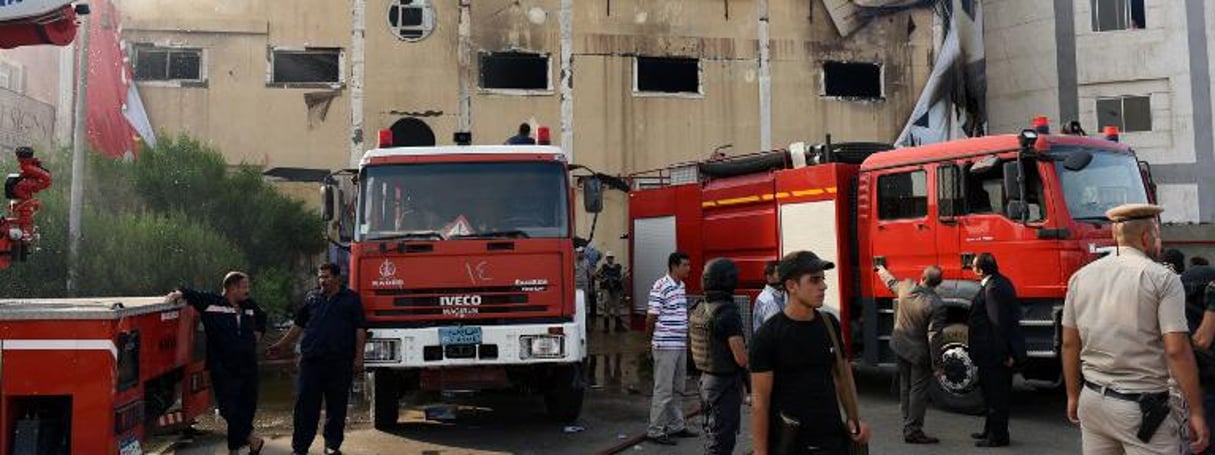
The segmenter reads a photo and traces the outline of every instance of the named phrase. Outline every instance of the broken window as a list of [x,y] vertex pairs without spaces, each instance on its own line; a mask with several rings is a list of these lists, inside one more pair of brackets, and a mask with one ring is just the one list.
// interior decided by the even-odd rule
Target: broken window
[[304,50],[273,50],[272,55],[272,83],[285,84],[335,83],[341,82],[341,50],[336,48],[308,48]]
[[882,73],[880,64],[860,62],[846,62],[828,61],[823,64],[824,96],[877,99],[882,98]]
[[639,57],[635,61],[635,92],[701,94],[701,88],[699,59],[693,58],[665,57]]
[[547,90],[551,89],[549,82],[549,54],[544,54],[520,52],[493,52],[480,54],[480,86],[484,89],[539,90]]
[[145,81],[203,81],[202,66],[202,50],[195,48],[181,48],[140,45],[135,47],[134,71],[136,80]]
[[1145,0],[1091,0],[1092,12],[1092,27],[1095,32],[1118,30],[1139,29],[1145,28]]
[[393,0],[389,7],[388,20],[391,31],[400,39],[406,41],[418,41],[424,39],[434,30],[434,9],[430,4],[429,0]]
[[1122,97],[1100,98],[1096,99],[1097,122],[1098,120],[1097,131],[1102,131],[1105,126],[1117,126],[1122,132],[1144,132],[1152,130],[1150,96],[1120,96]]

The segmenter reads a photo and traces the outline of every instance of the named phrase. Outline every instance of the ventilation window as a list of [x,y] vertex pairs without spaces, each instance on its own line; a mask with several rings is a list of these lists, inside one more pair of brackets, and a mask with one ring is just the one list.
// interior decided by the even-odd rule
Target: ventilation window
[[393,0],[390,4],[388,12],[388,23],[391,31],[400,40],[411,42],[419,41],[429,36],[434,29],[435,17],[435,12],[429,0]]
[[1092,28],[1094,32],[1122,30],[1142,29],[1146,27],[1145,0],[1091,0],[1092,12]]
[[882,72],[881,65],[873,63],[841,62],[828,61],[823,64],[824,96],[864,99],[882,99]]
[[1096,130],[1101,132],[1104,126],[1116,126],[1123,132],[1146,132],[1152,129],[1150,96],[1123,96],[1110,98],[1100,98],[1096,100],[1096,107],[1098,124]]
[[16,64],[0,61],[0,88],[6,89],[20,94],[24,94],[24,68]]
[[480,54],[480,86],[484,89],[541,91],[551,90],[549,79],[549,58],[548,54],[517,52],[494,52]]
[[341,49],[333,48],[308,48],[304,50],[273,50],[272,55],[272,84],[333,84],[341,82]]
[[699,60],[694,58],[650,57],[639,57],[635,61],[635,70],[634,91],[638,93],[681,94],[701,94],[700,67]]
[[136,80],[143,81],[186,81],[199,82],[203,80],[202,63],[202,49],[164,47],[145,45],[137,45],[134,50],[134,75]]

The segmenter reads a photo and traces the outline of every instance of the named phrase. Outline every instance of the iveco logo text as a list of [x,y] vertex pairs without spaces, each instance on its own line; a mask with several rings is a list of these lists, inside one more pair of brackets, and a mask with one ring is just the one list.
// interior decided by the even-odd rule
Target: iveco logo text
[[439,302],[441,307],[443,307],[443,315],[463,317],[467,315],[474,315],[480,313],[477,307],[481,305],[483,298],[479,295],[463,295],[461,296],[441,296]]
[[545,279],[520,280],[516,279],[514,285],[520,287],[523,292],[535,292],[544,291],[549,283]]
[[380,279],[372,281],[373,287],[404,287],[404,280],[395,277],[397,271],[395,265],[391,260],[385,259],[383,263],[379,267]]
[[23,0],[0,0],[0,7],[9,6],[9,5],[18,4],[22,3]]

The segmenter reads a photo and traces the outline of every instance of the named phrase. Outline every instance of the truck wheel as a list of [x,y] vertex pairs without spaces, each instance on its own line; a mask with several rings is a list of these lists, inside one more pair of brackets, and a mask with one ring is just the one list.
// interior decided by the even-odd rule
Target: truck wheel
[[579,417],[584,399],[585,393],[584,381],[577,377],[581,369],[577,366],[561,367],[551,376],[549,385],[544,394],[544,399],[548,416],[556,421],[563,423],[573,422]]
[[968,326],[959,323],[945,327],[942,333],[942,342],[940,348],[934,350],[934,364],[944,371],[944,376],[936,377],[931,381],[930,394],[932,401],[943,409],[966,414],[976,415],[984,413],[984,402],[979,384],[977,367],[969,355],[968,334]]
[[401,382],[398,376],[387,370],[376,370],[371,373],[372,378],[370,390],[371,412],[374,428],[381,431],[388,431],[396,426],[399,416],[401,389]]

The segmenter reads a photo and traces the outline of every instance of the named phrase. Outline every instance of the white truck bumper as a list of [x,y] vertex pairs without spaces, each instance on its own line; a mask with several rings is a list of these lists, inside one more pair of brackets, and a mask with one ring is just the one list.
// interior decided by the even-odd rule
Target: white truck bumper
[[431,368],[469,366],[552,364],[577,363],[587,357],[586,328],[582,322],[585,305],[582,293],[578,291],[575,315],[572,322],[544,324],[493,325],[478,326],[472,320],[461,327],[479,329],[481,343],[451,346],[442,346],[440,338],[441,327],[401,329],[385,328],[371,328],[365,351],[365,363],[368,368]]

